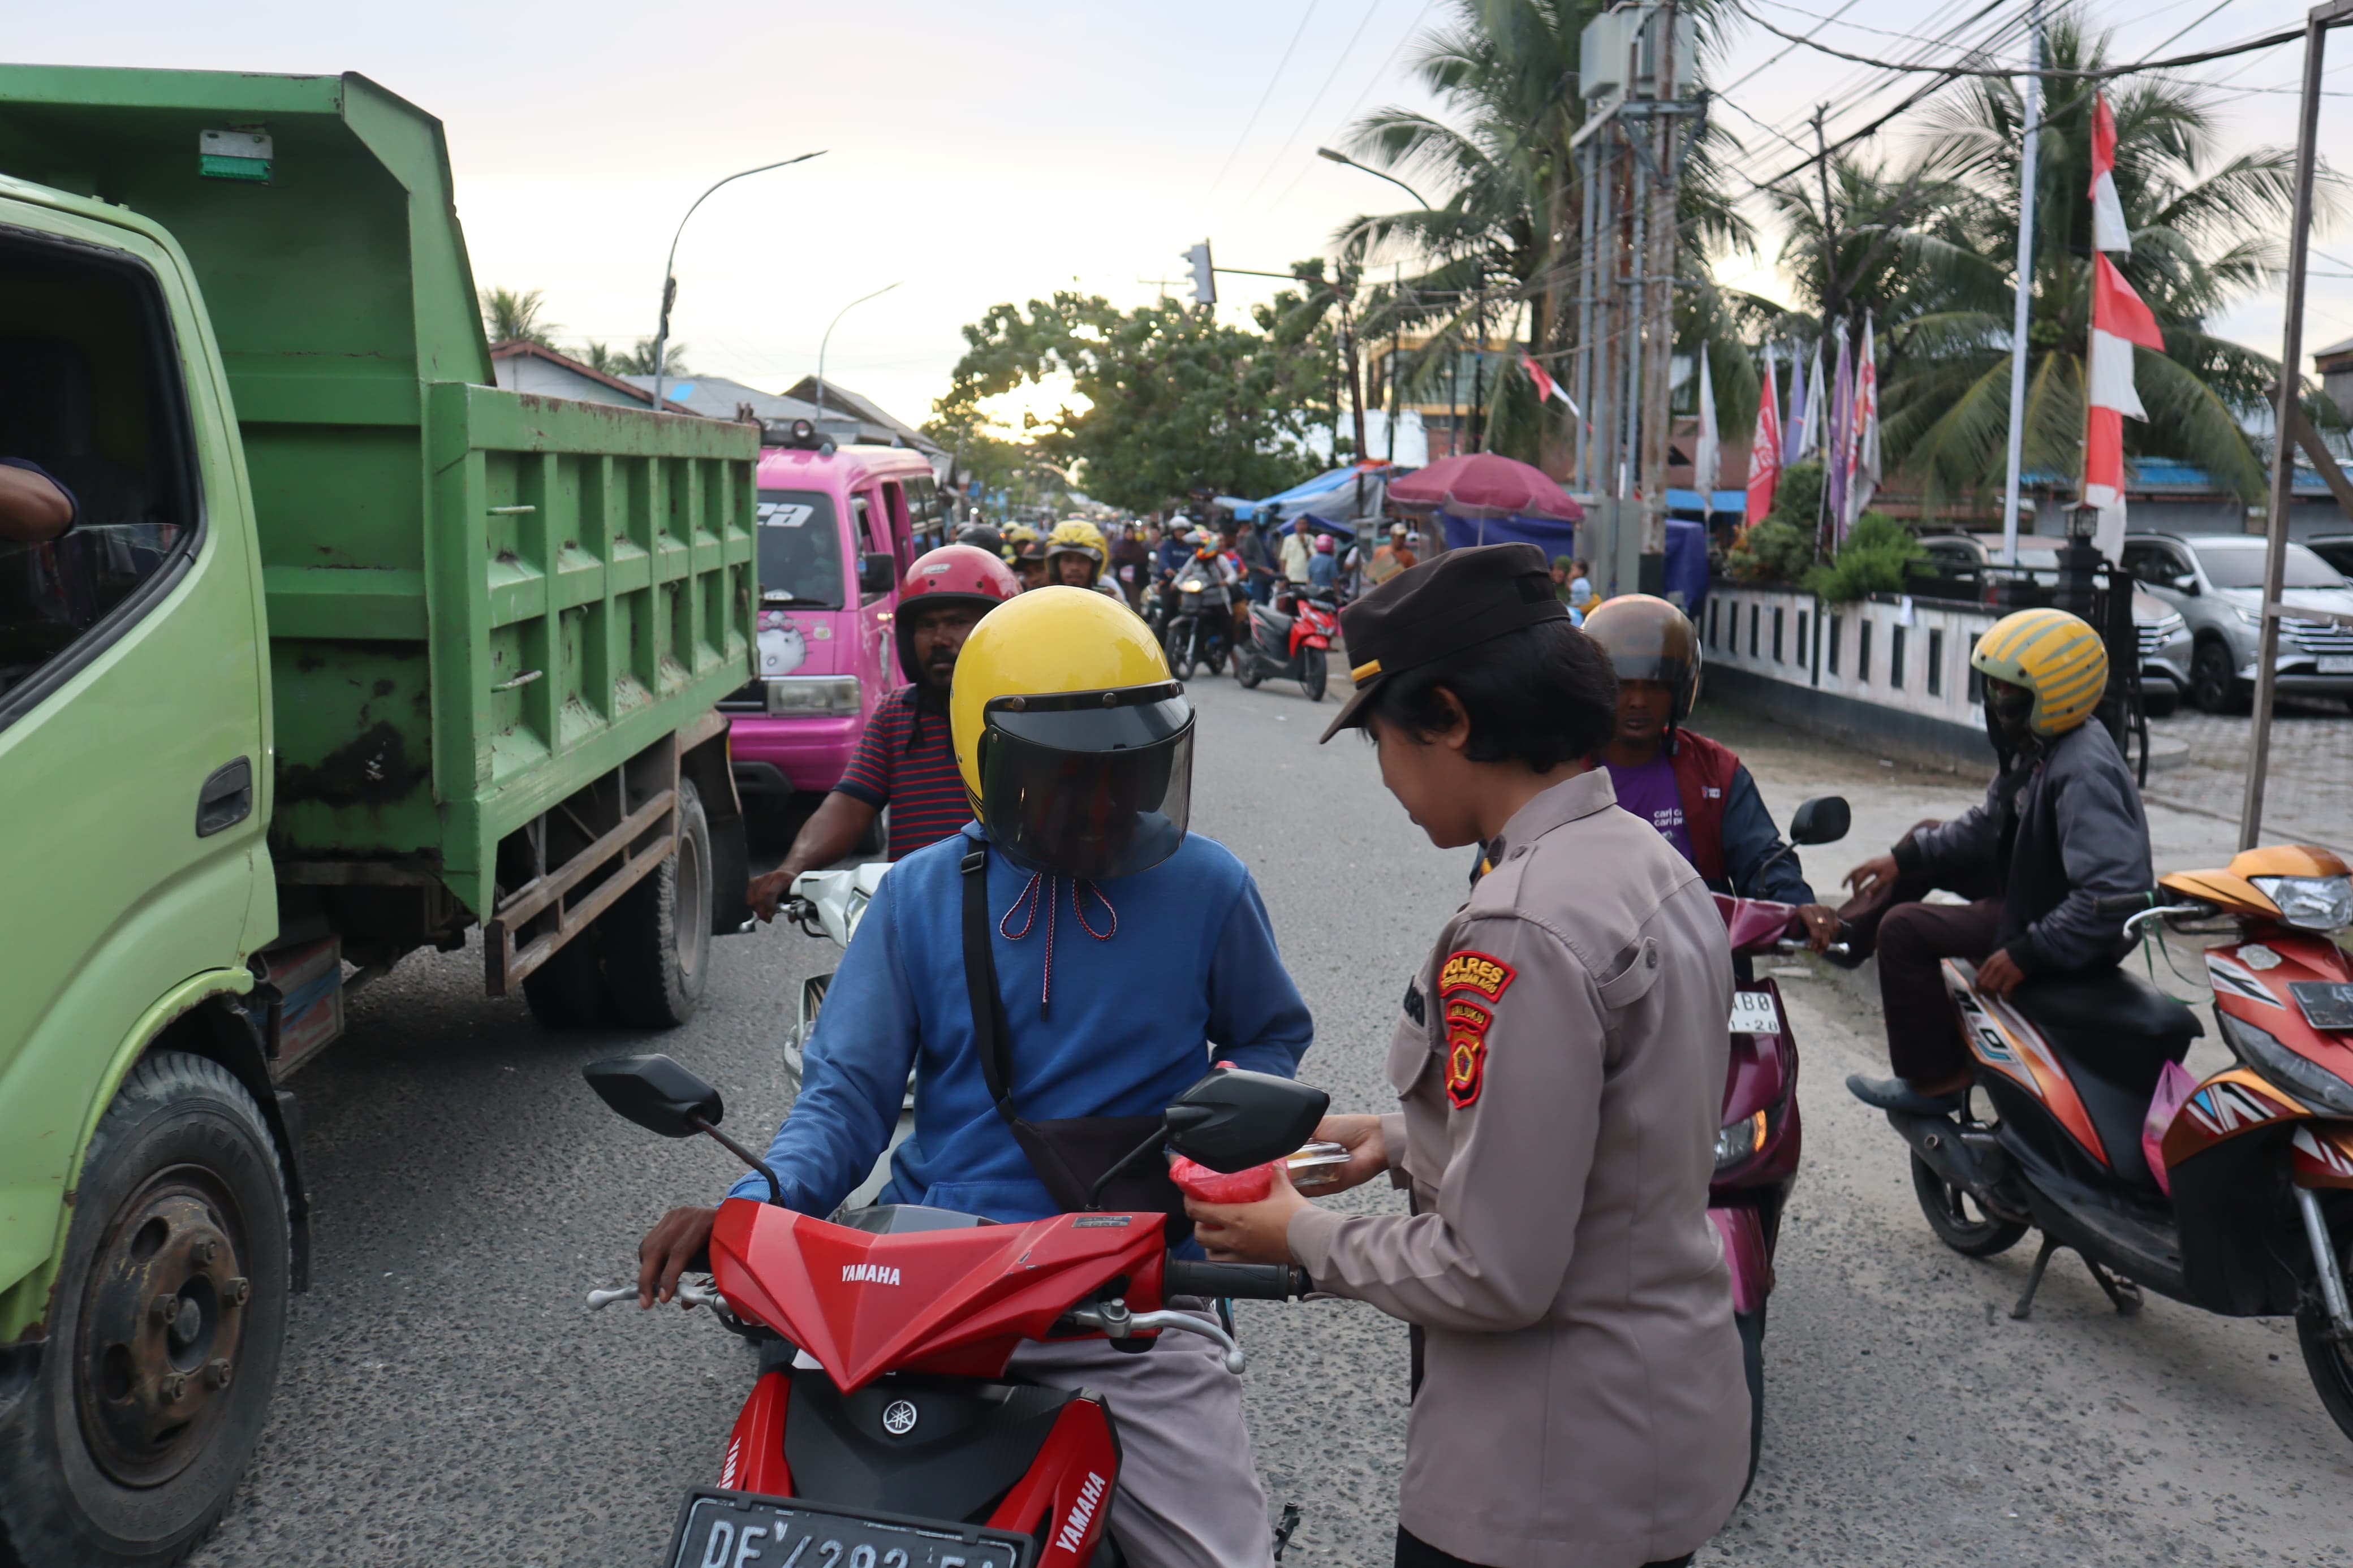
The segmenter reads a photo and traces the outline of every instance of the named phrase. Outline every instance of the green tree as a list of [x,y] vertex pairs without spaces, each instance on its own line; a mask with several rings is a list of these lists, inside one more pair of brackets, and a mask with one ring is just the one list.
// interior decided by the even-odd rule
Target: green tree
[[624,374],[623,358],[604,342],[591,340],[574,357],[599,373],[613,375]]
[[519,291],[501,287],[480,289],[479,301],[486,334],[492,343],[519,341],[554,348],[553,334],[562,329],[546,320],[543,290],[536,288]]
[[1204,486],[1223,494],[1261,495],[1285,488],[1314,470],[1303,443],[1306,429],[1330,418],[1332,364],[1327,326],[1302,324],[1312,316],[1301,296],[1287,290],[1258,311],[1258,331],[1219,322],[1210,312],[1167,299],[1125,312],[1099,297],[1063,292],[1022,308],[1002,303],[963,329],[968,346],[928,427],[944,443],[951,432],[968,439],[987,431],[978,403],[1023,384],[1067,374],[1086,406],[1029,420],[1028,457],[1072,476],[1086,493],[1112,504],[1143,511]]
[[[2244,428],[2266,404],[2279,370],[2274,359],[2211,334],[2205,324],[2222,306],[2269,281],[2292,206],[2293,153],[2263,148],[2225,157],[2218,147],[2211,90],[2179,79],[2128,77],[2106,83],[2118,136],[2115,178],[2135,246],[2130,256],[2113,258],[2164,329],[2166,351],[2135,350],[2137,388],[2150,417],[2125,423],[2126,451],[2189,460],[2249,500],[2263,494],[2265,469]],[[1907,322],[1908,360],[1883,376],[1887,455],[1922,479],[1931,498],[2000,488],[2005,469],[2022,102],[2009,79],[1982,79],[1936,114],[1926,153],[1972,193],[1961,213],[1968,242],[1934,258],[1947,300]],[[2094,89],[2055,77],[2038,145],[2036,248],[2026,271],[2031,289],[2023,466],[2071,475],[2080,470],[2092,290],[2090,157]],[[2107,62],[2108,36],[2090,37],[2073,12],[2063,12],[2046,31],[2046,59],[2057,70],[2096,68]],[[2342,419],[2316,397],[2315,418],[2335,425]]]
[[[640,337],[632,349],[614,354],[610,357],[608,374],[626,375],[650,375],[656,374],[654,356],[654,340],[650,337]],[[679,376],[691,374],[685,359],[687,345],[681,342],[670,342],[664,345],[663,362],[660,374],[666,376]]]

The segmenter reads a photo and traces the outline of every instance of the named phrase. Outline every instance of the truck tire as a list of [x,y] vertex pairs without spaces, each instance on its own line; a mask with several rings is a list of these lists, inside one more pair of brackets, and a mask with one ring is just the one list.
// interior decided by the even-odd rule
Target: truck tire
[[538,968],[524,977],[522,986],[529,1009],[542,1027],[554,1031],[568,1031],[595,1026],[604,1020],[603,985],[599,956],[602,920],[581,931]]
[[216,1525],[262,1432],[280,1361],[292,1275],[285,1174],[260,1109],[231,1073],[208,1058],[161,1050],[136,1064],[100,1121],[81,1173],[41,1361],[32,1383],[0,1428],[0,1559],[35,1568],[167,1568],[185,1558]]
[[712,859],[709,829],[695,785],[682,777],[679,783],[678,840],[672,854],[600,916],[605,1007],[611,1020],[636,1027],[658,1029],[681,1026],[692,1017],[707,983],[712,930]]

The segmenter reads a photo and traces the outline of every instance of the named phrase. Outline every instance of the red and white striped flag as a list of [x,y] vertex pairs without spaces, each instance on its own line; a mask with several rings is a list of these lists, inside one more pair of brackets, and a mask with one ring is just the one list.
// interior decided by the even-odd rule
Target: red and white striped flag
[[2152,312],[2106,256],[2095,250],[2092,329],[2090,333],[2088,415],[2085,441],[2084,500],[2102,511],[2094,542],[2112,562],[2118,559],[2126,527],[2121,422],[2124,416],[2147,419],[2134,380],[2134,346],[2162,353],[2164,338]]
[[2113,175],[2117,138],[2113,113],[2104,93],[2097,95],[2093,128],[2092,164],[2094,176],[2089,193],[2094,205],[2094,249],[2130,253],[2130,235]]
[[1523,365],[1542,399],[1547,400],[1556,397],[1568,406],[1573,416],[1581,419],[1581,412],[1564,387],[1549,374],[1531,354],[1523,351]]
[[1771,510],[1782,467],[1782,447],[1773,353],[1768,347],[1766,359],[1766,380],[1758,408],[1749,462],[1744,524],[1750,527],[1763,520]]

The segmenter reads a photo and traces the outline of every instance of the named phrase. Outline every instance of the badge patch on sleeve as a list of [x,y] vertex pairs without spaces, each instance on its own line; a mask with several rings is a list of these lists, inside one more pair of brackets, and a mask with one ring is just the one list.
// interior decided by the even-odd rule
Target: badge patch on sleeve
[[1490,1002],[1499,1001],[1516,976],[1514,968],[1492,955],[1472,950],[1460,950],[1448,955],[1441,968],[1438,989],[1442,998],[1468,990],[1485,996]]
[[1445,1085],[1449,1101],[1456,1109],[1467,1109],[1477,1101],[1482,1088],[1487,1031],[1493,1021],[1492,1012],[1476,1003],[1459,998],[1447,1001],[1444,1011],[1447,1042]]

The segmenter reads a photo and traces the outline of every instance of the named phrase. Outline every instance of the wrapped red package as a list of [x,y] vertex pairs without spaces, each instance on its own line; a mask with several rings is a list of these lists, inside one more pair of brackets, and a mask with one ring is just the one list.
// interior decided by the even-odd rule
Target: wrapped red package
[[1230,1173],[1221,1173],[1179,1155],[1170,1165],[1170,1177],[1184,1194],[1199,1201],[1219,1204],[1245,1204],[1263,1200],[1271,1194],[1274,1161]]

